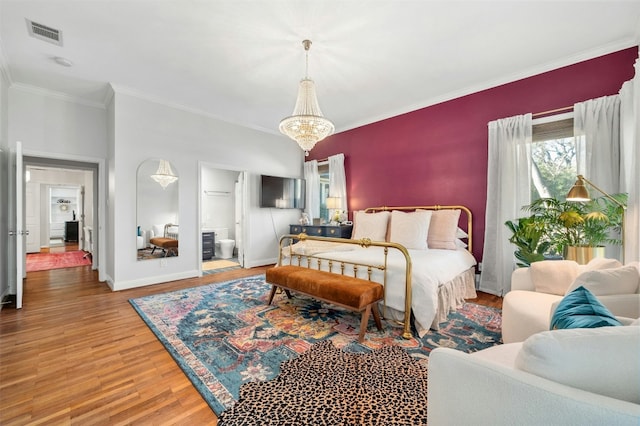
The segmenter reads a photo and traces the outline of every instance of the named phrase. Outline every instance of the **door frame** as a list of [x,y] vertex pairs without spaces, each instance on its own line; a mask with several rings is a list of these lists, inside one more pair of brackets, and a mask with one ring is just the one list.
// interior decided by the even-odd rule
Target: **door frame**
[[[198,243],[199,275],[202,276],[202,240],[201,235],[202,213],[202,194],[204,190],[202,183],[202,172],[203,168],[214,169],[225,171],[236,172],[242,175],[241,184],[239,190],[239,196],[240,200],[236,199],[235,203],[241,203],[240,207],[234,206],[235,211],[236,235],[236,248],[238,252],[238,261],[243,268],[248,264],[246,256],[247,226],[248,190],[247,178],[248,173],[245,169],[237,168],[232,166],[213,163],[202,161],[198,161],[198,204],[197,213],[198,235],[197,239]],[[240,235],[238,236],[237,228],[240,228]],[[235,186],[233,191],[235,192]]]
[[[98,270],[98,281],[106,281],[106,231],[104,225],[106,221],[106,170],[105,168],[106,160],[101,158],[74,155],[70,154],[61,154],[45,152],[24,150],[23,155],[25,165],[67,169],[72,168],[91,171],[93,175],[93,209],[94,213],[93,234],[93,244],[92,269]],[[26,260],[26,254],[23,249],[22,255]]]

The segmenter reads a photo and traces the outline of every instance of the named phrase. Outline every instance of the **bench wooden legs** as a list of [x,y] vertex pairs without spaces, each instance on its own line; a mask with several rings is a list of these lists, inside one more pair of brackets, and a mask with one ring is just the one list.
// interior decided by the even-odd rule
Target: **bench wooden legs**
[[[277,290],[278,286],[272,285],[272,289],[271,289],[268,301],[268,305],[271,305],[273,299]],[[285,292],[288,298],[290,299],[293,297],[288,289],[283,289]]]
[[[368,324],[370,314],[373,313],[374,320],[377,328],[380,332],[383,330],[380,316],[378,306],[377,307],[377,301],[369,305],[362,311],[360,328],[359,337],[358,339],[361,344],[364,340],[364,336],[366,332]],[[279,287],[275,285],[272,285],[268,301],[268,305],[271,305],[276,292]],[[292,297],[290,291],[287,289],[283,289],[290,300]]]
[[366,332],[369,318],[371,311],[373,311],[373,316],[378,330],[381,331],[383,330],[379,313],[376,301],[366,307],[362,312],[360,328],[359,339],[358,339],[361,344],[364,340],[364,336]]

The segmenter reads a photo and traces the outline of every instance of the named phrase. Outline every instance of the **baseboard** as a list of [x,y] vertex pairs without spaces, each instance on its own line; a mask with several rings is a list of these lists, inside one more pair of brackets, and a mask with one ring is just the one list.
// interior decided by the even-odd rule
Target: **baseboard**
[[134,280],[114,282],[108,280],[108,285],[113,291],[117,291],[130,289],[140,287],[156,284],[172,281],[196,277],[200,276],[198,270],[191,270],[189,271],[185,271],[172,274],[167,274],[159,276],[149,277]]
[[244,266],[244,268],[250,268],[264,266],[272,265],[276,264],[278,259],[276,258],[272,258],[270,259],[261,259],[252,261]]

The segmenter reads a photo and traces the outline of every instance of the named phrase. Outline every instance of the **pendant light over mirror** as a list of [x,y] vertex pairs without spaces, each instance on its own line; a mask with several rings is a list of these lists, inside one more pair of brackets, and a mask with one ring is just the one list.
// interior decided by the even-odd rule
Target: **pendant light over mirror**
[[155,181],[160,184],[163,189],[164,189],[170,184],[178,180],[178,178],[173,172],[170,164],[167,160],[161,159],[156,173],[151,175],[151,178]]

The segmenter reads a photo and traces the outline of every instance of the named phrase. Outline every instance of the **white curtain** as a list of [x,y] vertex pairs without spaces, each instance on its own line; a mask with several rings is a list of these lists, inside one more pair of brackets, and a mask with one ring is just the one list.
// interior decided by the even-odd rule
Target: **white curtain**
[[625,263],[640,261],[640,172],[639,168],[640,162],[640,58],[635,61],[635,77],[631,80],[624,83],[620,91],[621,105],[620,111],[621,115],[620,120],[621,129],[620,134],[621,139],[620,152],[621,156],[620,185],[620,191],[628,193],[628,208],[626,213],[625,252]]
[[313,224],[313,218],[320,218],[320,179],[318,171],[318,164],[317,160],[313,160],[304,163],[304,175],[306,186],[306,206],[305,211],[309,215],[309,219]]
[[347,211],[348,208],[347,201],[346,178],[344,166],[344,154],[341,153],[328,157],[329,167],[329,195],[332,197],[336,197],[340,198],[340,210]]
[[514,256],[515,247],[508,241],[512,234],[505,225],[506,220],[512,220],[527,215],[520,209],[531,202],[531,172],[532,113],[493,121],[488,124],[489,132],[488,155],[487,194],[485,225],[485,232],[480,290],[491,294],[502,295],[509,291],[512,273],[515,265]]
[[[620,98],[617,94],[589,100],[574,105],[574,135],[577,147],[577,171],[604,191],[610,194],[621,192],[620,176]],[[620,258],[620,246],[606,246],[606,256],[610,258]],[[592,197],[598,197],[604,195],[593,188],[588,188]]]
[[620,99],[618,95],[614,95],[589,100],[574,105],[574,136],[578,147],[577,152],[577,171],[608,193],[619,192],[620,148],[620,140],[619,135]]

